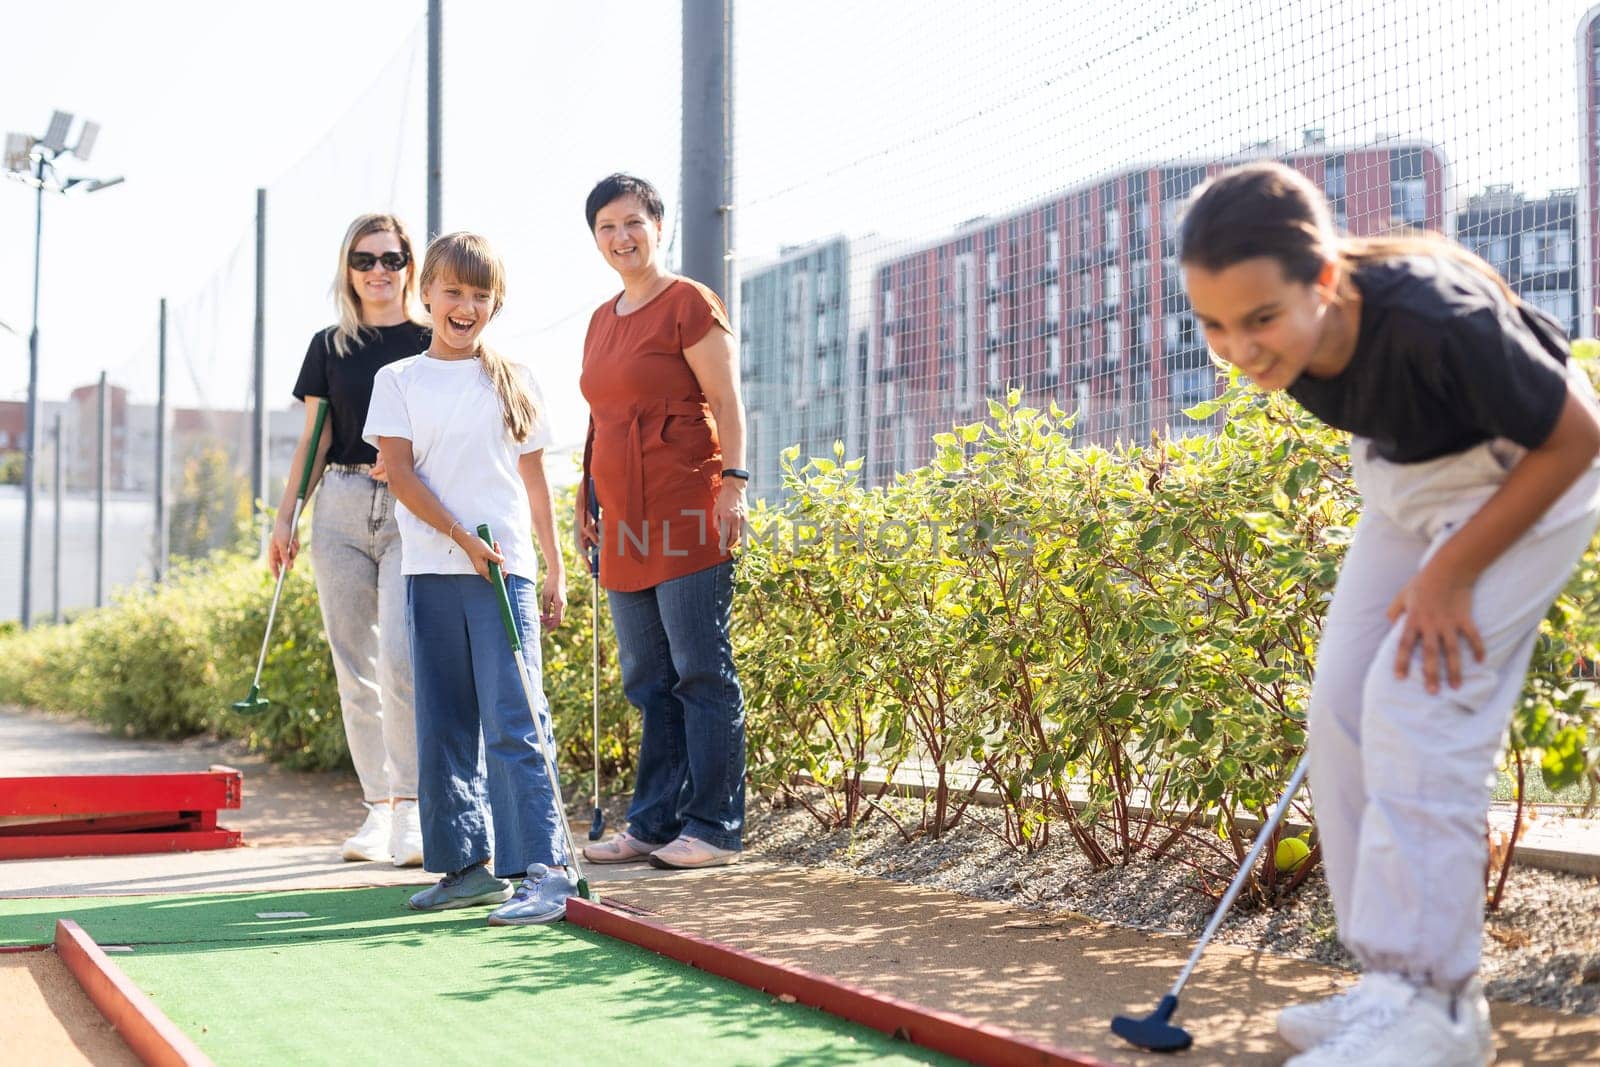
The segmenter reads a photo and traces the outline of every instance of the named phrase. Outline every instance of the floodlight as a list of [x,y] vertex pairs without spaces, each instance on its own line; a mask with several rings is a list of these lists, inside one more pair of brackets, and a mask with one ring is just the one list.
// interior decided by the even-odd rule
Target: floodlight
[[35,140],[30,135],[21,133],[7,133],[5,143],[4,162],[5,170],[16,173],[28,173],[31,169],[30,154]]
[[41,143],[53,153],[59,153],[65,150],[67,139],[74,116],[69,112],[53,111],[48,129]]
[[85,189],[85,193],[93,193],[121,183],[126,179],[122,176],[116,176],[106,179],[94,179],[89,181]]
[[73,154],[81,160],[87,161],[96,141],[100,127],[98,123],[86,120],[81,129],[77,143],[72,150]]

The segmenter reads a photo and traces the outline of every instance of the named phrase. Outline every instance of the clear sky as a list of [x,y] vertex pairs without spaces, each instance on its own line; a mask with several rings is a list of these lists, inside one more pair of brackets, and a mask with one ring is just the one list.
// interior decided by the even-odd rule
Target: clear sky
[[[1340,143],[1391,135],[1433,140],[1445,150],[1459,195],[1502,181],[1536,191],[1578,184],[1577,21],[1589,5],[1578,0],[1340,0],[1165,0],[1134,6],[1079,0],[1023,2],[743,0],[736,8],[737,247],[747,261],[838,232],[925,242],[973,215],[994,214],[1130,162],[1221,154],[1318,125]],[[423,227],[422,1],[283,0],[263,7],[180,0],[6,6],[0,129],[41,133],[54,107],[103,123],[95,158],[66,172],[126,176],[125,184],[88,197],[46,200],[42,314],[43,395],[56,399],[105,370],[144,399],[153,395],[156,301],[166,295],[174,305],[174,399],[239,407],[248,396],[254,189],[269,188],[269,400],[282,406],[310,332],[331,319],[327,288],[344,223],[358,211],[392,204]],[[445,0],[445,227],[480,229],[501,247],[511,274],[510,302],[491,339],[542,373],[559,437],[570,442],[583,428],[575,372],[587,313],[616,288],[581,224],[581,200],[594,179],[616,168],[640,171],[677,199],[679,22],[677,0],[517,5],[480,0]],[[0,181],[0,322],[27,334],[34,199],[22,185]],[[0,328],[0,399],[24,395],[26,343]]]

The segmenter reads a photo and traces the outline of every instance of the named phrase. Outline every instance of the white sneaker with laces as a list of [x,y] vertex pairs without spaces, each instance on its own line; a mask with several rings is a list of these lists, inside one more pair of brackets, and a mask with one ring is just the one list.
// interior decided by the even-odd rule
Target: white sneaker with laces
[[368,814],[360,830],[344,842],[342,848],[343,859],[347,861],[385,861],[390,859],[391,809],[387,803],[367,804]]
[[1396,975],[1367,975],[1344,1026],[1314,1047],[1288,1060],[1285,1067],[1482,1067],[1494,1059],[1493,1041],[1480,1036],[1480,1024],[1487,1021],[1486,1001],[1481,1020],[1474,1001],[1482,1001],[1481,992],[1453,998],[1438,991],[1413,985]]
[[1314,1001],[1291,1005],[1278,1012],[1277,1029],[1281,1038],[1299,1052],[1314,1047],[1345,1027],[1360,1009],[1360,997],[1368,979],[1374,982],[1392,980],[1389,975],[1373,974],[1357,981],[1336,994]]
[[423,848],[418,805],[417,800],[396,800],[392,812],[389,848],[393,864],[396,868],[421,866],[423,860]]

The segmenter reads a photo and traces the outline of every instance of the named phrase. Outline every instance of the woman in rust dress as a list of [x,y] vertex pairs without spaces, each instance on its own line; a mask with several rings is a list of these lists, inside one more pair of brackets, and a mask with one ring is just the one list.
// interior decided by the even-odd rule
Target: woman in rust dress
[[596,309],[586,335],[580,386],[592,410],[583,471],[601,508],[598,525],[588,518],[586,493],[580,492],[577,513],[580,547],[600,546],[600,584],[605,588],[617,638],[624,691],[643,719],[637,778],[626,831],[583,851],[592,863],[648,861],[661,868],[695,868],[731,863],[743,845],[745,751],[744,710],[729,637],[733,583],[732,549],[742,538],[745,520],[744,415],[738,387],[737,351],[724,305],[709,288],[666,271],[660,252],[663,206],[657,190],[643,179],[617,173],[601,181],[589,195],[585,214],[599,252],[622,279],[623,291]]

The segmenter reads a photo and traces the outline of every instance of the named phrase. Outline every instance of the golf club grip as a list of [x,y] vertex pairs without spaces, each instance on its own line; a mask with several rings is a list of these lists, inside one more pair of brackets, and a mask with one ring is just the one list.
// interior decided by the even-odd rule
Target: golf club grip
[[297,493],[297,499],[303,500],[306,496],[313,468],[329,407],[327,399],[319,399],[314,426],[303,465],[301,478]]
[[[592,477],[587,477],[587,483],[586,496],[587,510],[596,527],[596,532],[598,537],[599,517],[599,507]],[[599,545],[589,545],[585,553],[591,576],[598,577],[600,565]]]
[[[522,647],[511,609],[507,585],[499,564],[490,561],[488,565],[491,580],[499,596],[502,620],[513,650],[520,652]],[[479,538],[492,548],[494,543],[490,529],[486,522],[476,527]]]

